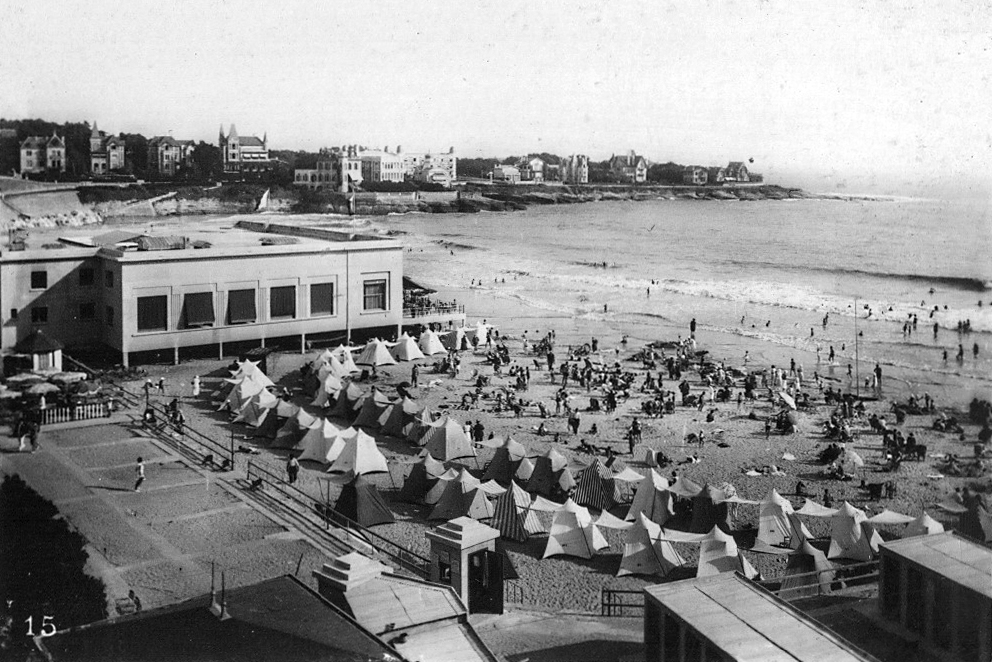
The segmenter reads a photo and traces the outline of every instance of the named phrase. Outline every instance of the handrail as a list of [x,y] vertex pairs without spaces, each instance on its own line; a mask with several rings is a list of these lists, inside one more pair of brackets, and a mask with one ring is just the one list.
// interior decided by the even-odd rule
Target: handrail
[[[182,438],[193,442],[204,448],[201,454],[204,458],[210,455],[218,455],[227,461],[223,464],[217,462],[222,466],[226,465],[232,470],[235,466],[235,452],[233,446],[233,439],[230,445],[222,444],[185,423],[181,427],[173,425],[168,419],[169,413],[166,408],[155,402],[148,401],[146,406],[162,416],[162,422],[154,429],[159,432],[163,432],[166,428],[170,428],[180,433]],[[161,434],[162,438],[170,442],[174,441],[171,435]],[[134,395],[122,387],[127,394]]]
[[[817,593],[820,593],[819,585],[821,580],[821,575],[829,575],[829,584],[841,584],[841,589],[850,584],[860,583],[879,576],[879,560],[874,560],[846,565],[839,565],[830,569],[778,576],[762,580],[757,583],[786,600],[797,599],[808,596],[802,595],[791,596],[787,595],[794,592],[801,592],[802,588],[818,584]],[[799,579],[814,579],[794,589],[781,589],[781,583],[787,576],[790,580]]]
[[[625,612],[629,610],[637,612],[643,611],[644,607],[644,593],[640,590],[601,588],[601,615],[607,617],[622,617],[627,615]],[[622,597],[626,595],[637,597],[631,601],[627,601]]]
[[247,470],[247,475],[249,482],[260,479],[267,482],[289,499],[303,507],[307,511],[316,514],[322,518],[327,529],[332,525],[338,528],[354,532],[372,547],[415,575],[428,580],[430,573],[430,560],[374,532],[357,522],[339,513],[319,499],[288,483],[281,476],[249,459]]

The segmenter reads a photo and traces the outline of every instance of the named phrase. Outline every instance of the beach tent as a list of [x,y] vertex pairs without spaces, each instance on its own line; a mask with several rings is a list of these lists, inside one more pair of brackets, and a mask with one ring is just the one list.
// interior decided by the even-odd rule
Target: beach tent
[[944,532],[944,528],[942,524],[934,520],[924,511],[921,515],[908,524],[900,537],[904,538],[922,535],[931,535]]
[[266,389],[262,382],[249,378],[245,378],[234,382],[230,390],[218,408],[218,412],[225,409],[232,412],[239,412],[246,402],[254,395]]
[[377,447],[374,438],[360,430],[355,435],[346,439],[345,446],[338,457],[332,464],[328,470],[329,473],[339,473],[361,475],[368,473],[388,473],[388,465],[385,457]]
[[492,459],[487,466],[483,476],[483,480],[494,480],[501,483],[510,483],[521,462],[526,455],[526,448],[511,437],[507,435],[496,448]]
[[338,395],[337,400],[334,406],[330,411],[328,415],[332,417],[350,421],[355,416],[355,408],[361,400],[363,393],[361,389],[353,383],[349,383]]
[[587,509],[568,499],[554,514],[548,541],[542,558],[563,554],[588,559],[600,550],[609,546],[602,533],[592,521],[592,517]]
[[342,430],[328,420],[323,420],[321,424],[310,429],[306,432],[300,444],[304,449],[298,459],[318,462],[325,465],[334,462],[339,456],[345,445],[346,438],[358,433],[350,427],[346,432]]
[[278,418],[286,419],[295,415],[300,411],[300,407],[292,402],[284,399],[279,399],[275,407],[275,412]]
[[243,422],[257,428],[262,424],[272,408],[277,404],[278,398],[267,390],[262,389],[250,397],[242,406],[233,420],[233,422]]
[[395,402],[385,409],[379,419],[380,430],[382,434],[401,439],[405,437],[403,430],[410,422],[414,421],[421,410],[420,405],[414,400],[405,396],[401,401]]
[[389,365],[395,365],[396,361],[390,353],[389,349],[385,343],[378,338],[369,342],[358,357],[354,361],[356,365],[362,366],[362,365],[375,367]]
[[525,457],[521,461],[514,475],[516,479],[526,483],[528,482],[533,473],[534,468],[534,464],[530,459]]
[[626,516],[627,520],[636,520],[641,513],[655,524],[663,526],[674,514],[673,505],[668,480],[652,468],[647,477],[638,483],[631,505]]
[[444,489],[428,519],[435,520],[439,519],[448,520],[463,516],[467,516],[476,519],[492,517],[494,513],[494,507],[488,500],[480,486],[480,481],[469,473],[465,468],[457,473],[456,477],[446,482]]
[[724,572],[739,572],[751,580],[757,577],[758,573],[739,550],[733,537],[727,533],[714,526],[700,543],[699,558],[696,577],[703,577],[718,574]]
[[446,350],[460,351],[468,348],[464,327],[458,327],[446,333],[440,334],[440,338]]
[[692,500],[692,518],[689,530],[694,533],[704,533],[716,527],[725,532],[730,532],[730,514],[726,499],[726,493],[706,483],[702,489]]
[[699,495],[703,487],[683,476],[678,476],[674,483],[669,487],[669,491],[674,495],[679,497],[691,499]]
[[374,484],[368,481],[363,476],[358,476],[343,486],[334,508],[336,512],[365,527],[395,522],[395,518]]
[[778,595],[784,599],[789,600],[831,593],[831,583],[834,578],[834,566],[821,551],[804,541],[798,548],[790,554]]
[[[269,407],[269,412],[261,423],[257,426],[253,436],[257,438],[261,437],[269,439],[273,439],[278,431],[286,421],[287,417],[278,415],[278,406]],[[279,400],[280,403],[284,401]]]
[[781,546],[791,541],[792,525],[788,516],[795,511],[790,502],[779,494],[774,488],[770,488],[765,498],[759,502],[759,518],[757,538],[769,545]]
[[446,416],[428,426],[419,442],[429,453],[438,459],[446,462],[468,457],[475,457],[476,454],[471,442],[465,433],[463,426],[458,422]]
[[[435,505],[439,500],[441,496],[447,488],[447,483],[461,476],[458,469],[449,468],[437,477],[437,480],[433,486],[429,488],[423,498],[424,503],[430,505]],[[464,482],[469,483],[471,488],[477,488],[482,483],[469,474],[461,478]]]
[[326,348],[316,356],[309,364],[311,371],[316,372],[329,363],[334,356],[333,352],[329,349]]
[[802,515],[817,517],[831,517],[839,511],[836,509],[828,508],[817,503],[807,498],[802,507],[795,512]]
[[249,360],[237,362],[238,369],[231,371],[232,377],[229,381],[240,381],[248,379],[261,384],[264,388],[276,385],[274,382],[258,368],[258,362],[253,362]]
[[416,504],[422,502],[430,489],[438,482],[438,478],[445,473],[444,465],[428,453],[420,457],[419,461],[412,466],[399,493],[399,500]]
[[318,384],[312,404],[318,407],[327,407],[332,400],[336,399],[338,395],[344,387],[344,384],[339,377],[332,374],[327,374]]
[[536,512],[531,509],[531,500],[529,494],[516,483],[512,483],[511,488],[507,490],[497,498],[494,509],[494,513],[490,525],[500,530],[501,537],[519,542],[525,542],[531,534],[546,533],[547,529],[540,520]]
[[[537,493],[546,496],[551,496],[560,491],[567,491],[569,483],[574,487],[574,479],[567,467],[568,462],[566,457],[553,448],[549,448],[546,452],[536,458],[534,462],[534,468],[527,484],[528,492]],[[567,473],[567,478],[563,478]]]
[[605,467],[599,458],[595,458],[589,466],[582,470],[573,498],[577,504],[590,507],[601,511],[605,511],[612,507],[617,502],[617,487],[612,473],[609,468]]
[[794,512],[787,515],[790,526],[790,532],[789,547],[794,550],[799,548],[802,543],[814,537],[802,521],[797,513]]
[[845,558],[861,561],[869,561],[878,550],[878,544],[882,541],[872,525],[868,522],[864,512],[846,501],[831,518],[831,538],[830,547],[827,555],[830,559]]
[[324,380],[329,376],[333,376],[339,379],[344,379],[350,376],[352,372],[345,368],[341,361],[337,357],[332,354],[327,360],[316,369],[315,373],[318,380]]
[[379,420],[386,408],[392,404],[388,397],[383,393],[374,387],[371,394],[365,397],[352,426],[361,427],[371,430],[376,429],[380,426]]
[[623,554],[617,576],[634,575],[654,575],[665,577],[672,569],[683,566],[684,561],[670,542],[661,538],[661,527],[641,512],[637,514],[632,527],[627,530]]
[[444,353],[447,351],[440,338],[433,331],[427,330],[422,333],[418,341],[418,346],[424,355],[428,356],[440,353]]
[[407,440],[417,444],[425,432],[435,421],[435,414],[429,409],[425,408],[415,416],[414,420],[404,426],[403,433]]
[[867,518],[868,522],[874,525],[893,525],[908,524],[917,518],[908,515],[904,515],[884,508],[881,512],[871,517]]
[[277,432],[274,440],[271,445],[272,448],[289,449],[294,449],[301,448],[298,444],[309,429],[313,427],[321,425],[322,421],[301,408],[295,416],[288,418],[284,424]]
[[390,351],[394,359],[398,361],[411,361],[425,358],[424,354],[418,346],[416,341],[407,334],[403,333],[396,345]]
[[350,348],[340,344],[332,353],[333,357],[341,364],[340,370],[344,370],[346,374],[360,372],[351,353],[357,348]]

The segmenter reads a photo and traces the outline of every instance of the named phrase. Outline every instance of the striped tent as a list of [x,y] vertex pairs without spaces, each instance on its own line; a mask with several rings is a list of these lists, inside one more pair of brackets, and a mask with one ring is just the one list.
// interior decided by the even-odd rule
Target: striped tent
[[405,425],[403,429],[403,433],[406,439],[413,443],[418,443],[425,432],[434,422],[434,413],[425,407],[413,420]]
[[447,416],[430,425],[424,433],[419,442],[431,455],[444,462],[452,461],[460,458],[475,457],[476,453],[470,440],[466,435],[462,424]]
[[547,529],[541,521],[535,511],[531,509],[531,500],[529,494],[514,482],[511,487],[499,496],[496,501],[493,518],[489,525],[500,530],[503,538],[521,542],[525,542],[531,534],[546,533]]
[[612,473],[609,468],[605,467],[599,458],[595,458],[589,466],[582,471],[573,498],[577,504],[590,507],[602,511],[608,510],[617,502],[617,487]]

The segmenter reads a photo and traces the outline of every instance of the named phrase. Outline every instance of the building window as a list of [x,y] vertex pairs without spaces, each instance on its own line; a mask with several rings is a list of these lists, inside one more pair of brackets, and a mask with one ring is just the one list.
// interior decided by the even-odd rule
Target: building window
[[31,320],[32,324],[47,324],[48,320],[48,307],[43,306],[31,307]]
[[310,316],[334,315],[334,283],[310,284]]
[[270,289],[270,319],[289,318],[295,318],[296,314],[296,290],[295,286],[285,286],[283,287],[274,287]]
[[257,318],[256,305],[256,292],[253,288],[244,290],[231,290],[228,294],[228,301],[227,320],[228,324],[238,324],[251,323],[255,322]]
[[96,305],[92,302],[79,303],[79,320],[94,320],[96,317]]
[[138,332],[167,330],[167,296],[163,295],[158,296],[138,297],[137,302],[137,328]]
[[186,294],[184,297],[180,323],[181,328],[197,328],[205,326],[213,326],[215,319],[213,304],[213,292],[208,292]]
[[114,323],[114,314],[115,312],[113,307],[108,305],[105,309],[105,321],[108,326],[112,326]]
[[15,308],[11,308],[10,311],[10,319],[12,320],[16,320],[18,316],[18,310]]
[[114,272],[107,270],[105,273],[105,287],[114,287]]
[[32,290],[42,290],[48,287],[47,271],[32,271],[30,279],[31,287]]
[[84,287],[88,287],[94,285],[94,271],[92,268],[84,267],[79,270],[79,286]]
[[377,310],[387,310],[387,283],[385,279],[378,279],[376,280],[369,280],[364,282],[364,310],[368,311]]

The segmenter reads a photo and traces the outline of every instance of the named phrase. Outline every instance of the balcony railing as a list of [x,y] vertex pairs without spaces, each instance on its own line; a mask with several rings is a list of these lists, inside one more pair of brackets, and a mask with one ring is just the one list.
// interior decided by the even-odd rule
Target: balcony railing
[[434,304],[421,306],[413,305],[410,306],[404,305],[403,314],[403,318],[421,318],[433,316],[437,316],[465,314],[465,306],[460,304]]

